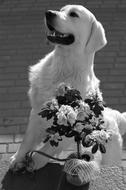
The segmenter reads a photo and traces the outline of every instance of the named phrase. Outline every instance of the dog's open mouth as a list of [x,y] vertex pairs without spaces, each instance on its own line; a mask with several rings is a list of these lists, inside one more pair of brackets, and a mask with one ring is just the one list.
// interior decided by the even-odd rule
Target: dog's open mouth
[[73,34],[70,34],[62,33],[56,30],[51,24],[47,23],[47,28],[48,26],[49,31],[47,35],[47,39],[53,43],[65,45],[69,45],[73,43],[75,39]]

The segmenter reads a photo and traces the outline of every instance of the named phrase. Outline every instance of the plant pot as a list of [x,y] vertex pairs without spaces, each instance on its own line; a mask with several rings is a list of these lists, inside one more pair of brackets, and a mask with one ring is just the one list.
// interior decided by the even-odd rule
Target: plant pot
[[72,154],[68,157],[71,158],[67,161],[66,162],[64,166],[64,170],[66,174],[66,178],[68,182],[76,186],[80,186],[90,182],[92,180],[93,180],[99,175],[100,169],[99,163],[95,160],[93,155],[89,152],[85,152],[81,157],[81,159],[79,159],[77,158],[77,154]]

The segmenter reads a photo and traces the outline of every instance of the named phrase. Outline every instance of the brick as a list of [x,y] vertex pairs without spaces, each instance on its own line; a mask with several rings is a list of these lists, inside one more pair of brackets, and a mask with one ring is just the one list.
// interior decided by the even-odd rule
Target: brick
[[7,91],[6,87],[1,87],[0,90],[0,94],[4,94],[2,93],[6,94],[7,92]]
[[14,144],[10,144],[9,143],[7,152],[9,153],[16,152],[18,149],[20,145],[20,143],[15,143],[17,144],[12,143]]
[[104,56],[111,57],[115,57],[116,56],[116,52],[110,51],[112,52],[102,52],[100,51],[96,54],[100,57],[106,57]]
[[28,80],[28,73],[21,73],[23,74],[19,74],[19,76],[21,79],[25,79]]
[[[16,67],[12,68],[14,67],[8,67],[4,69],[4,71],[6,74],[9,73],[16,73],[14,72],[18,73],[22,72],[26,72],[26,68],[21,66]],[[6,81],[5,83],[7,83]],[[11,48],[11,47],[10,46],[10,48]],[[8,82],[9,84],[9,81]]]
[[27,100],[27,96],[26,93],[14,93],[16,94],[10,93],[11,94],[7,93],[9,94],[0,94],[0,99],[4,100],[3,101],[3,102],[8,101],[8,102],[15,101]]
[[[126,62],[126,57],[120,57],[118,58],[117,56],[116,61],[119,63],[125,62],[124,63]],[[126,44],[125,45],[126,47]]]
[[11,79],[9,80],[14,79],[18,79],[19,75],[15,73],[11,74],[7,74],[9,75],[1,74],[0,76],[0,80],[7,79]]
[[1,110],[5,109],[9,109],[10,107],[10,109],[19,108],[20,106],[20,102],[13,101],[11,102],[5,102],[1,101],[0,104],[0,109],[3,109]]
[[101,83],[106,83],[108,80],[108,76],[102,76],[104,75],[100,76],[98,73],[97,75],[98,79],[101,81],[103,82]]
[[4,160],[5,160],[9,161],[11,156],[13,156],[14,153],[3,153],[5,154],[1,154],[1,158]]
[[23,124],[28,122],[28,118],[26,117],[7,117],[3,119],[3,125],[10,125],[19,124],[17,125],[22,124]]
[[124,63],[118,63],[114,65],[116,68],[124,68],[125,70],[126,66],[125,63],[126,62],[126,58],[125,58],[125,62]]
[[118,69],[112,70],[111,69],[110,74],[113,75],[121,75],[119,76],[124,75],[126,75],[126,70],[123,69],[125,68],[121,69],[116,70]]
[[101,65],[103,63],[107,63],[105,64],[109,63],[108,66],[109,64],[114,62],[114,58],[112,57],[104,57],[104,60],[103,57],[99,56],[101,57],[97,57],[97,61],[96,64],[97,62],[100,63],[101,61]]
[[113,64],[111,63],[109,63],[103,64],[103,61],[101,60],[97,61],[101,63],[100,64],[96,64],[95,67],[97,69],[112,69],[113,68]]
[[105,84],[104,84],[101,86],[105,89],[124,89],[125,88],[125,84],[121,83],[107,83]]
[[7,89],[7,92],[10,93],[14,93],[27,92],[28,91],[28,87],[26,86],[15,86],[17,87],[12,87]]
[[7,144],[0,144],[0,153],[6,153],[7,149]]
[[0,126],[0,134],[2,135],[13,134],[11,135],[15,134],[19,134],[20,132],[20,127],[18,126],[13,126],[15,125],[11,126],[9,124],[8,128],[7,126],[2,127],[4,126]]
[[14,141],[13,136],[14,135],[0,135],[0,143],[12,143]]
[[108,90],[108,89],[104,91],[103,96],[108,97],[120,97],[124,96],[124,92],[123,91],[115,90]]
[[0,118],[0,125],[4,124],[3,123],[3,118]]
[[105,98],[105,103],[106,101],[107,105],[115,105],[119,104],[119,99],[114,97],[111,98],[110,96],[109,98]]
[[99,4],[96,2],[87,2],[87,6],[89,6],[94,8],[98,8],[100,4]]
[[0,153],[0,161],[2,158],[2,153]]
[[30,102],[28,101],[25,101],[21,102],[21,108],[30,108]]
[[21,117],[27,117],[29,114],[29,109],[25,108],[26,109],[17,108],[19,109],[14,109],[2,110],[1,112],[1,116],[5,118],[6,117],[18,117],[16,118]]
[[101,76],[107,75],[108,76],[110,72],[110,70],[108,69],[104,69],[104,71],[101,69],[97,69],[96,73]]
[[126,81],[126,76],[122,75],[123,76],[118,75],[116,76],[110,76],[106,77],[108,78],[108,81],[112,82],[115,83],[113,82],[118,82],[125,83]]
[[15,135],[14,140],[14,142],[18,143],[22,142],[23,138],[24,135],[20,134],[16,134],[18,135]]
[[120,104],[126,104],[126,98],[124,97],[123,96],[120,100]]
[[20,125],[19,132],[19,133],[24,134],[26,131],[27,125]]
[[28,80],[24,80],[26,79],[22,80],[19,80],[15,82],[15,85],[20,86],[27,86],[28,84]]
[[6,87],[10,86],[14,86],[15,82],[12,80],[1,80],[0,83],[0,87],[2,87],[6,86]]

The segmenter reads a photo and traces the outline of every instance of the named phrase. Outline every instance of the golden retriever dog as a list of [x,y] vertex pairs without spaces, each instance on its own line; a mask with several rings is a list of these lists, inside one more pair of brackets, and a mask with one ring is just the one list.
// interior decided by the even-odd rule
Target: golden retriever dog
[[[19,149],[16,154],[11,157],[11,167],[15,167],[20,168],[26,153],[35,149],[38,148],[42,151],[52,156],[58,155],[56,156],[58,157],[62,156],[67,157],[67,152],[70,153],[70,151],[76,152],[75,142],[72,138],[70,139],[64,137],[63,141],[60,142],[58,147],[52,147],[48,142],[41,146],[41,141],[45,138],[46,134],[46,129],[49,124],[46,120],[41,118],[38,114],[40,112],[44,102],[48,100],[49,98],[54,96],[54,92],[56,88],[59,83],[64,82],[70,84],[81,92],[83,99],[85,98],[87,91],[97,89],[102,100],[102,96],[99,89],[99,81],[95,75],[94,70],[94,57],[96,52],[105,46],[107,42],[104,29],[102,25],[95,17],[91,12],[84,7],[80,5],[67,5],[59,11],[54,11],[50,10],[46,12],[45,16],[45,20],[47,31],[47,38],[55,47],[53,51],[47,55],[38,63],[30,67],[30,75],[29,73],[30,86],[29,95],[32,109],[30,114],[28,127],[22,143]],[[121,164],[121,158],[122,140],[121,136],[126,132],[126,113],[122,114],[118,111],[106,108],[103,112],[106,128],[112,130],[113,132],[112,140],[106,144],[106,153],[101,155],[101,164],[106,165],[117,165]],[[33,157],[35,164],[35,168],[37,169],[44,166],[51,161],[47,158],[36,154]]]

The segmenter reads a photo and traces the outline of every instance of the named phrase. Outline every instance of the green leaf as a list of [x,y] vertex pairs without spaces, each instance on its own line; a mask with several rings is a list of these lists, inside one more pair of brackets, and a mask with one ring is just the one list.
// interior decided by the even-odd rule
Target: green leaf
[[50,138],[50,136],[48,135],[43,142],[44,143],[48,142],[48,141]]
[[69,131],[69,132],[65,134],[65,136],[70,138],[71,137],[75,136],[76,134],[76,132],[74,131]]
[[37,114],[39,115],[43,118],[47,117],[50,111],[50,109],[46,109],[48,108],[44,109],[41,109],[43,110],[39,113]]
[[96,142],[92,148],[92,154],[95,154],[97,152],[98,148],[98,144]]
[[50,111],[46,117],[48,121],[49,120],[53,117],[53,113]]
[[50,140],[50,144],[53,146],[57,147],[59,143],[54,141],[55,140]]
[[99,145],[99,146],[101,153],[106,153],[106,149],[104,145],[102,144]]
[[84,137],[82,140],[82,144],[84,147],[88,147],[92,146],[94,142],[93,141],[93,140],[86,141]]

